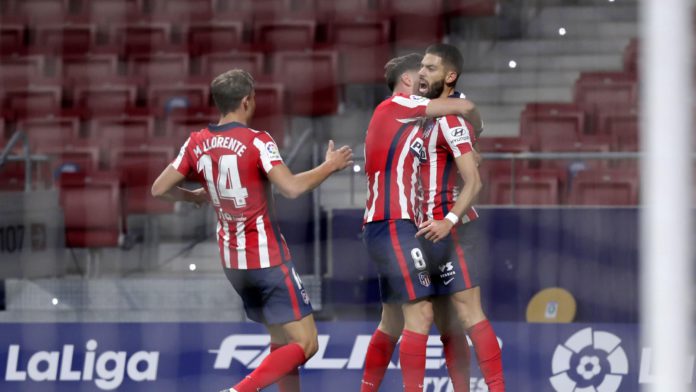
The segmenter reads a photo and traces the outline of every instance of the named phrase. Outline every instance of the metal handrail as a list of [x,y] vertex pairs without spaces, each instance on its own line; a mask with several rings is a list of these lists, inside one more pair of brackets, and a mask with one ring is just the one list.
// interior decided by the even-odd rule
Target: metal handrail
[[[31,155],[29,139],[27,134],[20,130],[18,130],[13,133],[4,149],[0,153],[0,169],[8,162],[23,161],[25,165],[25,177],[24,192],[30,192],[31,190],[32,167],[31,163],[35,161],[40,162],[44,162],[50,159],[44,155]],[[23,154],[18,156],[14,155],[10,155],[15,146],[21,142],[22,144],[22,150]]]

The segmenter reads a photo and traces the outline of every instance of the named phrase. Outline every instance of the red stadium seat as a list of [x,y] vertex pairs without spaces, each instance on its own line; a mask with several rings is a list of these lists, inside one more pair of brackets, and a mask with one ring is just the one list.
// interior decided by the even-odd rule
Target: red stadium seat
[[64,54],[70,55],[75,54],[81,54],[89,51],[96,43],[97,30],[95,25],[91,24],[60,24],[58,25],[44,25],[36,27],[36,44],[43,48],[46,48],[52,52],[59,55]]
[[155,20],[159,20],[168,21],[179,24],[186,20],[199,21],[205,21],[210,19],[212,15],[212,0],[150,0],[150,13]]
[[148,88],[148,96],[147,101],[149,106],[153,108],[160,108],[162,109],[174,106],[179,107],[205,107],[210,105],[209,99],[210,91],[208,84],[192,84],[182,82],[173,84],[164,84],[150,85]]
[[23,87],[9,87],[0,92],[0,102],[2,102],[2,107],[12,111],[19,117],[24,117],[39,114],[51,113],[59,111],[62,105],[62,91],[61,87],[54,85],[46,85],[36,86],[31,84]]
[[206,127],[211,123],[217,123],[220,116],[216,108],[183,108],[172,110],[166,119],[166,135],[172,141],[174,146],[177,151],[183,144],[192,132],[198,131]]
[[[608,153],[611,149],[611,145],[612,139],[604,135],[600,136],[585,136],[576,141],[549,141],[545,142],[540,145],[542,152],[577,153],[589,152],[594,153]],[[555,168],[574,172],[590,168],[594,169],[605,168],[609,167],[613,162],[601,159],[573,159],[569,160],[543,160],[539,163],[541,168]]]
[[7,55],[21,52],[25,44],[24,36],[25,32],[24,26],[20,24],[2,24],[0,27],[0,55],[4,56]]
[[457,15],[469,17],[476,17],[495,16],[498,12],[499,4],[499,0],[446,0],[445,8],[448,15]]
[[227,14],[250,14],[256,17],[258,16],[265,17],[277,15],[285,15],[292,11],[292,0],[218,0],[219,6],[218,10],[224,15]]
[[322,18],[329,18],[342,16],[345,17],[352,17],[361,15],[365,15],[370,13],[374,13],[376,10],[372,5],[370,0],[334,1],[336,0],[314,0],[314,12]]
[[574,102],[582,107],[590,114],[590,129],[597,129],[597,114],[600,109],[605,109],[611,107],[624,107],[636,104],[638,90],[635,75],[622,72],[590,72],[581,74],[575,85]]
[[356,83],[378,83],[384,81],[384,65],[391,59],[392,55],[390,40],[390,23],[388,19],[377,17],[366,17],[344,18],[338,17],[328,25],[328,41],[340,54],[340,81],[345,84]]
[[263,54],[258,52],[235,52],[226,54],[218,53],[203,56],[201,60],[201,75],[212,78],[234,68],[239,68],[248,71],[256,78],[263,73],[264,66],[263,59]]
[[266,84],[259,83],[255,87],[256,110],[250,124],[252,128],[269,132],[281,149],[284,143],[284,134],[286,126],[286,119],[283,113],[284,103],[284,89],[282,85],[276,84]]
[[540,205],[556,205],[560,203],[561,198],[562,180],[558,173],[552,170],[527,170],[516,174],[514,184],[510,175],[494,175],[491,179],[491,198],[492,204]]
[[624,107],[615,107],[603,108],[599,110],[598,119],[598,129],[600,134],[613,135],[618,132],[624,135],[632,133],[638,134],[638,110],[636,106],[628,106]]
[[293,98],[287,101],[289,113],[300,116],[316,116],[333,114],[337,112],[338,106],[337,53],[332,51],[318,51],[314,52],[279,52],[274,55],[274,76],[276,80],[284,83],[288,96]]
[[31,24],[52,23],[60,23],[69,15],[70,7],[70,0],[8,0],[8,10],[10,15],[22,18]]
[[94,146],[88,146],[83,140],[67,141],[65,145],[61,144],[54,144],[53,146],[45,145],[39,146],[35,152],[48,155],[52,158],[50,170],[53,177],[59,176],[61,172],[76,172],[91,173],[99,169],[100,156],[99,149]]
[[259,20],[254,23],[254,43],[263,49],[272,50],[297,50],[311,48],[315,44],[316,38],[316,21],[312,20],[284,19],[286,20]]
[[59,60],[58,65],[59,70],[57,74],[72,82],[76,81],[99,82],[105,77],[115,77],[118,72],[118,60],[116,55],[112,54],[100,54],[96,55],[86,55],[64,56]]
[[97,118],[91,120],[89,138],[97,144],[105,149],[112,149],[121,146],[137,146],[144,143],[155,136],[154,118],[149,116],[137,116],[126,113],[120,116]]
[[111,42],[121,47],[127,55],[147,54],[162,51],[171,47],[171,28],[169,24],[163,23],[149,23],[117,25],[112,28],[111,38]]
[[187,54],[175,54],[170,54],[138,55],[128,58],[128,69],[129,75],[137,76],[143,78],[151,83],[180,81],[188,78],[189,74],[189,59]]
[[45,71],[45,60],[43,56],[39,55],[32,55],[30,56],[3,56],[0,60],[0,83],[3,87],[12,86],[24,86],[37,79],[43,78]]
[[429,45],[442,39],[444,35],[443,0],[437,0],[418,1],[406,0],[380,0],[380,8],[393,17],[394,33],[394,41],[397,46],[402,47],[420,47],[424,45]]
[[624,51],[623,57],[624,71],[633,74],[637,74],[638,70],[639,46],[638,40],[634,38],[629,43]]
[[141,147],[121,148],[113,149],[111,153],[111,169],[119,173],[124,189],[126,214],[172,213],[174,204],[161,201],[151,196],[150,191],[153,182],[158,176],[173,160],[173,152],[171,148],[165,147],[157,147],[139,146]]
[[213,53],[230,52],[239,48],[243,41],[243,36],[244,26],[242,21],[230,21],[228,22],[214,22],[202,24],[193,24],[188,26],[186,35],[190,52],[194,55]]
[[[480,164],[479,171],[483,185],[480,196],[481,200],[487,201],[491,200],[490,191],[490,180],[493,175],[503,176],[504,175],[511,177],[513,170],[513,166],[515,172],[519,172],[529,167],[529,161],[519,159],[515,160],[509,159],[494,159],[484,158]],[[492,153],[524,153],[530,151],[530,146],[517,137],[482,137],[478,139],[476,148],[481,154]]]
[[25,132],[29,138],[31,147],[36,148],[53,147],[62,145],[65,141],[79,138],[80,124],[80,119],[75,117],[48,117],[44,118],[30,118],[19,121],[16,126],[17,129]]
[[569,204],[582,205],[634,205],[638,204],[639,185],[638,177],[635,171],[618,171],[606,170],[604,171],[584,171],[577,174],[573,180],[569,197]]
[[15,192],[24,191],[25,175],[24,164],[21,162],[9,162],[0,167],[0,191]]
[[123,85],[101,84],[94,85],[89,84],[82,86],[76,86],[73,98],[73,106],[88,110],[94,115],[113,115],[122,113],[126,110],[135,106],[137,93],[137,86],[133,85]]
[[121,23],[125,21],[139,20],[143,14],[143,0],[81,0],[81,14],[93,23],[100,25],[110,25],[114,23]]
[[66,247],[118,247],[120,237],[123,232],[123,214],[121,202],[121,194],[118,177],[110,173],[76,174],[62,174],[60,182],[60,195],[61,205],[65,214],[65,233]]
[[570,142],[579,140],[585,129],[586,114],[581,108],[573,104],[532,103],[527,105],[521,115],[520,124],[520,134],[523,139],[529,142],[533,149],[538,149],[542,143]]

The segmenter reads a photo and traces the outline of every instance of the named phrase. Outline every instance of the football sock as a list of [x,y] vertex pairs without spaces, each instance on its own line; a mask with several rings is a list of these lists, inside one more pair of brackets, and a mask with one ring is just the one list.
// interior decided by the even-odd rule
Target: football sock
[[250,374],[243,380],[233,387],[237,392],[257,392],[263,388],[276,382],[284,376],[294,371],[297,371],[297,367],[304,363],[306,360],[304,352],[301,345],[294,343],[283,346],[270,353],[262,362],[259,367]]
[[448,372],[452,381],[454,392],[469,392],[470,376],[470,359],[471,353],[466,335],[454,334],[445,334],[440,338],[443,344],[443,348]]
[[418,333],[408,330],[403,330],[399,353],[403,379],[404,392],[422,392],[425,373],[425,354],[428,337],[428,335]]
[[470,328],[468,332],[473,344],[482,374],[490,392],[505,392],[505,386],[503,374],[502,359],[501,351],[495,334],[488,320],[483,320]]
[[378,329],[376,329],[371,338],[366,355],[365,362],[365,366],[361,383],[361,392],[374,392],[378,391],[386,370],[387,369],[398,339],[394,338]]
[[[300,392],[300,386],[299,369],[295,368],[288,373],[279,380],[277,382],[278,387],[280,392]],[[274,352],[285,345],[282,345],[271,343],[271,352]]]

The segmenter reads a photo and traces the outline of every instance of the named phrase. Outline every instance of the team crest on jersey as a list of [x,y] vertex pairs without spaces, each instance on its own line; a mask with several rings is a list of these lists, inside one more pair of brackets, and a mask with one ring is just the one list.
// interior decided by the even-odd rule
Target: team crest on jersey
[[425,272],[420,272],[418,275],[420,284],[425,287],[429,287],[431,284],[431,279],[429,273],[424,271]]
[[274,160],[281,160],[281,157],[277,147],[275,143],[273,142],[270,142],[266,143],[265,147],[268,153],[269,159],[273,161]]
[[412,154],[418,158],[420,162],[424,162],[427,160],[426,153],[424,146],[424,141],[420,138],[416,138],[412,143],[410,147],[410,150]]

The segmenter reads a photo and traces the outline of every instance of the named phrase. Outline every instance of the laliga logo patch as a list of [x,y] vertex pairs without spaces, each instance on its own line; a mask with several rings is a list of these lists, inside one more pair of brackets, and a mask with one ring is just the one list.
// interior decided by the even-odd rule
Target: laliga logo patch
[[275,143],[271,142],[267,142],[269,143],[266,143],[265,147],[268,153],[271,160],[279,160],[281,159],[280,154],[277,147]]
[[604,331],[594,331],[588,327],[576,333],[556,348],[553,356],[552,369],[553,376],[548,379],[556,392],[618,392],[623,376],[628,374],[628,360],[625,352],[620,345],[621,339],[615,335]]
[[429,100],[425,97],[416,95],[412,95],[411,94],[410,99],[416,102],[423,102]]

